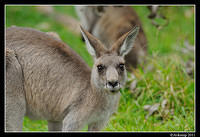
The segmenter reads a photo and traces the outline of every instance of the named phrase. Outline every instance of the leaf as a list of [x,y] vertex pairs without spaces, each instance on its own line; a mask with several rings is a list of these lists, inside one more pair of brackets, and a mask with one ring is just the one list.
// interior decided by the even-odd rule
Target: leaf
[[153,105],[146,105],[145,104],[144,109],[148,111],[148,113],[145,117],[147,120],[148,118],[148,117],[152,115],[154,112],[158,111],[160,105],[161,104],[157,103]]
[[161,104],[161,108],[164,109],[165,109],[166,103],[167,105],[167,101],[168,100],[164,99]]
[[137,80],[133,80],[135,81],[132,81],[130,85],[130,89],[132,92],[133,94],[134,92],[134,91],[137,85]]

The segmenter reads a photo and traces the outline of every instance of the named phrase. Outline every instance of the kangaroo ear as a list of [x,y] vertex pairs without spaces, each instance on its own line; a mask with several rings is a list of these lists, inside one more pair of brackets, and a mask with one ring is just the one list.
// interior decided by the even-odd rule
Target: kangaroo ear
[[139,27],[137,26],[135,27],[131,30],[120,37],[114,45],[112,46],[111,50],[117,52],[119,56],[123,56],[123,57],[129,53],[133,47],[134,45],[135,40],[139,31]]
[[95,58],[97,58],[101,56],[106,50],[101,42],[91,34],[87,31],[85,30],[80,26],[81,32],[86,44],[87,49],[90,54]]

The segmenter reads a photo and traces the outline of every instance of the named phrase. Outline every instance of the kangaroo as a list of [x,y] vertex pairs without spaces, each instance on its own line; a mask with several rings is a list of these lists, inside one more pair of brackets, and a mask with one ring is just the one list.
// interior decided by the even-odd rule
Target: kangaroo
[[106,125],[110,117],[117,109],[120,96],[119,90],[124,86],[126,79],[126,70],[124,58],[131,50],[140,27],[136,27],[119,38],[108,50],[97,38],[81,27],[81,32],[84,38],[88,52],[94,57],[94,64],[92,69],[82,60],[80,56],[76,53],[68,46],[59,39],[40,31],[31,28],[15,27],[6,28],[6,108],[6,131],[22,131],[23,116],[27,116],[32,119],[40,119],[48,121],[48,131],[78,131],[88,125],[88,131],[99,131]]
[[125,58],[128,71],[131,71],[131,68],[136,68],[138,64],[139,64],[146,60],[144,59],[146,54],[147,54],[147,40],[144,32],[142,26],[142,24],[137,14],[132,7],[128,6],[76,6],[75,9],[78,16],[80,20],[82,26],[88,29],[91,34],[92,34],[100,40],[108,48],[119,39],[122,35],[130,30],[136,25],[141,27],[138,35],[135,41],[135,45],[134,47]]

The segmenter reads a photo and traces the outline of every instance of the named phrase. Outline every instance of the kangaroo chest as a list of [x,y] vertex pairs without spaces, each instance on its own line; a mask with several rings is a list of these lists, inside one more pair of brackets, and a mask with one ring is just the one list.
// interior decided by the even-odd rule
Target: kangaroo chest
[[104,102],[100,102],[97,106],[96,110],[94,111],[93,112],[91,116],[91,120],[90,121],[92,122],[102,120],[108,119],[115,111],[117,111],[119,101],[120,97],[120,93],[116,93],[116,95],[110,95],[106,96],[102,101]]

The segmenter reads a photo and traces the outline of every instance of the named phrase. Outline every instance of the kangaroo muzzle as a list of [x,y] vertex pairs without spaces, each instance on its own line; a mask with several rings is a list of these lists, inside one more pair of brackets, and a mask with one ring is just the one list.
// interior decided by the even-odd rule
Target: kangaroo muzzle
[[106,73],[106,75],[107,81],[106,86],[108,90],[114,92],[114,91],[118,91],[120,88],[120,84],[118,80],[118,73],[116,69],[112,67],[110,69],[109,67]]

